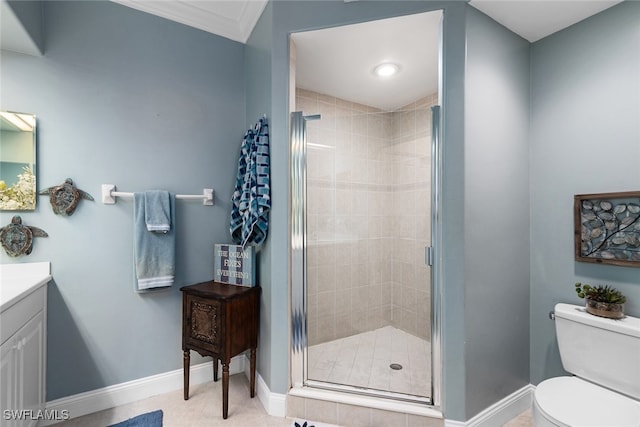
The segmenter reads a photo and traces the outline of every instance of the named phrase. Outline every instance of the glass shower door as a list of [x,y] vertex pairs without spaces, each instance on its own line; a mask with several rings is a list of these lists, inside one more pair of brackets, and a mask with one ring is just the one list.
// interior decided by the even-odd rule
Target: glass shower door
[[[323,120],[310,121],[300,112],[292,113],[292,210],[293,341],[294,345],[293,371],[304,372],[298,383],[320,387],[339,388],[418,401],[431,402],[431,267],[425,263],[427,247],[431,247],[431,106],[437,102],[437,95],[418,100],[397,111],[388,112],[299,89],[297,103]],[[305,283],[298,290],[295,283]]]

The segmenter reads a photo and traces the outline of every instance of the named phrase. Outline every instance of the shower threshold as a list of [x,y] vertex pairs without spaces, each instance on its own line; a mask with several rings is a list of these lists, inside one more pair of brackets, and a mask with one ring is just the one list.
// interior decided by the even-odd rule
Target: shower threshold
[[299,387],[294,386],[289,391],[288,395],[306,399],[319,400],[344,404],[364,407],[408,414],[432,418],[443,418],[441,408],[430,404],[429,399],[425,398],[420,401],[412,400],[405,400],[394,396],[394,393],[386,393],[373,390],[379,394],[360,393],[349,387],[341,387],[338,385],[329,385],[337,387],[325,388],[328,384],[314,381],[310,381],[307,385]]
[[382,390],[372,389],[354,386],[339,384],[335,384],[318,381],[308,380],[305,386],[312,389],[323,390],[331,392],[348,393],[353,395],[366,396],[375,398],[388,399],[395,401],[399,401],[423,405],[431,405],[431,400],[430,398]]

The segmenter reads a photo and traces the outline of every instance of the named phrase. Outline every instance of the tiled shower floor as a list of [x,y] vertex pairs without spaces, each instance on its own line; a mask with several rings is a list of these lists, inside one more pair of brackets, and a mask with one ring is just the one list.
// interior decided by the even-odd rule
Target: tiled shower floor
[[[431,384],[431,350],[429,342],[391,326],[386,326],[379,329],[308,347],[308,375],[309,379],[421,396],[426,397],[430,396]],[[390,364],[401,364],[402,370],[395,370],[390,368]]]

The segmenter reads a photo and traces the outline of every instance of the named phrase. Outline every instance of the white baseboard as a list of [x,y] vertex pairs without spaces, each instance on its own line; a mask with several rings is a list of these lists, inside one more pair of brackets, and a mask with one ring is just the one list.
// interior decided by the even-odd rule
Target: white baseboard
[[505,398],[484,410],[469,420],[465,422],[445,419],[444,427],[493,427],[501,425],[514,418],[531,407],[533,400],[533,394],[535,386],[528,384]]
[[[46,410],[68,411],[71,417],[75,418],[92,413],[141,400],[153,396],[177,390],[183,388],[183,368],[172,371],[122,383],[54,400],[46,403]],[[213,369],[210,362],[195,365],[190,367],[190,384],[200,384],[213,381]],[[230,375],[245,372],[245,358],[242,354],[233,358],[230,363],[229,370]],[[58,421],[43,422],[38,426],[46,426]]]
[[[272,416],[281,417],[286,417],[286,394],[272,393],[263,379],[257,371],[256,373],[256,394],[268,414]],[[248,379],[250,378],[250,362],[247,356],[244,364],[245,370],[245,374]]]

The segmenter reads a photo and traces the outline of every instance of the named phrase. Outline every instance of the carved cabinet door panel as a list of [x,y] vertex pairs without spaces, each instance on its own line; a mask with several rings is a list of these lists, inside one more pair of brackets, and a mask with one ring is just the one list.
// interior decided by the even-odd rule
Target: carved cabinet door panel
[[187,306],[186,317],[184,326],[186,332],[184,335],[188,345],[197,350],[199,348],[222,356],[223,346],[220,338],[225,335],[221,329],[224,324],[221,319],[223,315],[220,302],[215,300],[202,298],[192,295],[187,295]]

